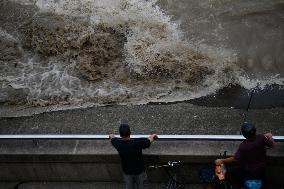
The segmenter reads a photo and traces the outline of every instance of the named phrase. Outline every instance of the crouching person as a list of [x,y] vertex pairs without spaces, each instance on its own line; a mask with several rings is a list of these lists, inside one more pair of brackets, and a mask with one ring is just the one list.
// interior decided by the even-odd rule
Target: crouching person
[[157,138],[157,134],[152,134],[147,138],[131,139],[130,137],[131,131],[130,133],[130,128],[128,124],[120,124],[119,131],[121,138],[117,138],[113,135],[109,136],[112,145],[115,147],[119,154],[121,161],[122,169],[124,174],[125,188],[128,189],[135,189],[133,188],[141,189],[148,188],[148,181],[147,176],[145,170],[144,161],[142,153],[142,149],[149,148],[152,142]]

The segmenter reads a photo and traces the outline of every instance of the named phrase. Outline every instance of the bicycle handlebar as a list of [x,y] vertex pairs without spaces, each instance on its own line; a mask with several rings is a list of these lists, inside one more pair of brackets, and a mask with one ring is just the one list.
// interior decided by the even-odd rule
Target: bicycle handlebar
[[174,166],[180,165],[181,163],[181,161],[170,161],[169,160],[168,165],[173,167]]
[[179,165],[183,162],[179,161],[168,161],[168,163],[167,164],[157,165],[153,165],[147,166],[150,168],[155,168],[170,167],[174,167]]

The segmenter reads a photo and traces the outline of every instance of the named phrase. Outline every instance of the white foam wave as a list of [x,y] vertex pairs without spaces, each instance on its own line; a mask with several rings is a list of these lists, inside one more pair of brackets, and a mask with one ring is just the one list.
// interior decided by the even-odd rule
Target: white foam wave
[[[249,79],[240,68],[233,68],[228,72],[224,72],[224,68],[228,67],[233,67],[236,61],[236,53],[228,49],[216,49],[202,43],[195,44],[185,41],[182,33],[177,24],[172,21],[170,16],[166,15],[157,4],[157,0],[85,0],[18,0],[17,2],[34,4],[42,11],[55,13],[61,15],[66,15],[76,17],[81,17],[88,21],[93,25],[102,24],[117,28],[121,26],[128,27],[121,29],[126,33],[127,41],[124,46],[127,65],[137,73],[141,73],[143,68],[151,64],[155,58],[155,54],[163,52],[168,52],[172,54],[176,60],[182,61],[185,53],[189,53],[184,49],[193,49],[209,57],[212,61],[205,61],[199,63],[214,69],[215,73],[209,76],[201,83],[189,86],[181,83],[178,90],[174,82],[149,84],[131,85],[119,83],[111,80],[106,80],[98,82],[89,82],[79,78],[77,68],[77,63],[66,64],[65,62],[61,62],[55,57],[51,58],[45,63],[34,57],[30,58],[29,61],[19,63],[17,70],[17,74],[3,73],[0,76],[0,82],[2,82],[2,88],[10,86],[16,89],[28,89],[28,101],[39,101],[47,102],[51,99],[57,102],[85,103],[86,101],[106,104],[112,101],[119,103],[146,103],[150,101],[177,101],[186,100],[210,94],[221,88],[227,86],[231,83],[239,84],[248,89],[275,83],[282,85],[284,84],[284,79],[277,76],[271,78],[259,79]],[[12,37],[5,33],[1,32],[7,37]]]

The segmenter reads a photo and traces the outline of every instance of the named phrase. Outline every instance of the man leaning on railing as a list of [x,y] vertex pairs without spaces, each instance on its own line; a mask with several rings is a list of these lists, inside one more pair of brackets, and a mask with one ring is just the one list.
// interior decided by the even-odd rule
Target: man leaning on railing
[[121,124],[119,128],[119,133],[122,138],[117,138],[112,134],[108,136],[111,140],[111,144],[115,147],[119,154],[121,161],[126,189],[135,189],[133,188],[143,189],[148,187],[148,182],[147,175],[145,171],[144,161],[143,158],[142,149],[149,148],[151,144],[157,137],[156,133],[151,135],[147,138],[141,138],[131,139],[130,137],[131,131],[130,133],[130,128],[128,124]]
[[246,139],[239,145],[239,147],[234,156],[224,159],[218,159],[215,161],[216,165],[220,165],[229,163],[234,162],[240,162],[241,166],[244,173],[244,186],[248,189],[257,189],[264,188],[264,183],[266,164],[266,147],[272,147],[275,143],[272,137],[272,133],[260,134],[256,134],[256,129],[254,125],[250,123],[246,122],[241,126],[241,132]]

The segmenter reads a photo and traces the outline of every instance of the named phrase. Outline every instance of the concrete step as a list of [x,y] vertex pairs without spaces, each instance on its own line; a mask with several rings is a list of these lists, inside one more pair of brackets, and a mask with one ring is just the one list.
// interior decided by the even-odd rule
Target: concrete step
[[[37,182],[17,183],[13,182],[9,183],[1,183],[0,181],[0,189],[121,189],[125,188],[123,183],[115,182]],[[207,185],[199,184],[187,184],[186,186],[185,184],[185,189],[205,189]],[[149,188],[150,189],[162,189],[166,188],[166,183],[150,183]],[[269,188],[267,189],[283,189],[284,185],[281,186],[279,185],[275,186],[269,186]]]

